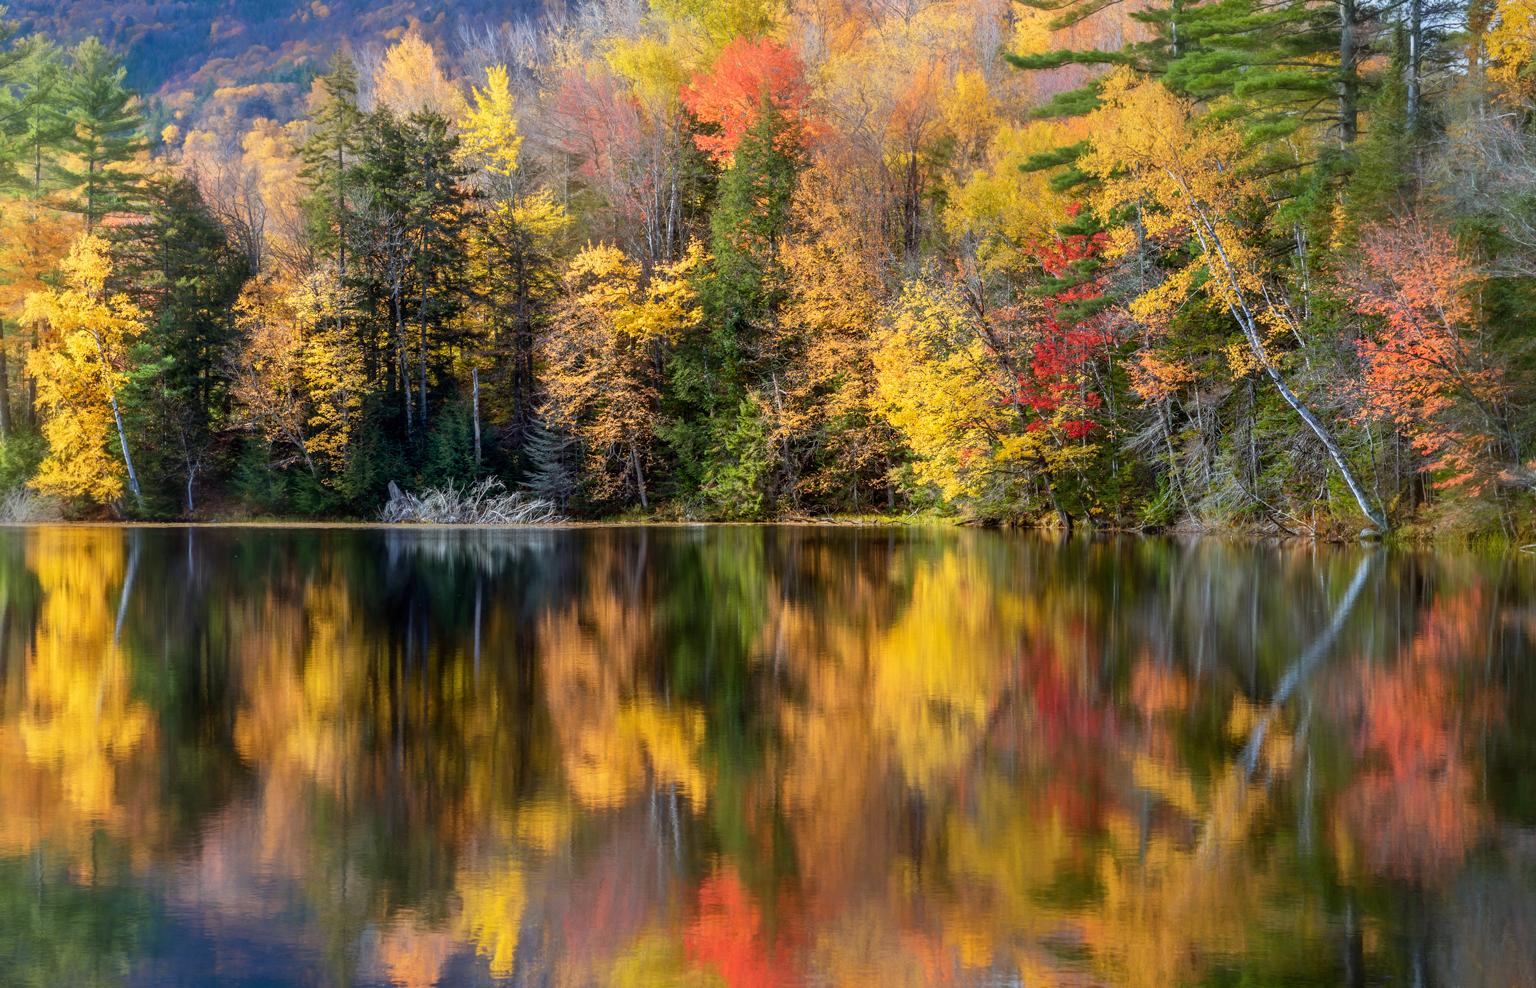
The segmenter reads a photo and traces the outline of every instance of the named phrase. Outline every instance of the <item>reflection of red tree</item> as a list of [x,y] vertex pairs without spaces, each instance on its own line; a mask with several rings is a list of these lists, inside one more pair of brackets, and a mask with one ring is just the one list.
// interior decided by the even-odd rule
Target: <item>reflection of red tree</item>
[[713,969],[731,988],[768,988],[796,983],[791,974],[791,950],[786,938],[776,938],[771,944],[765,931],[761,912],[735,873],[722,868],[703,881],[698,892],[698,913],[685,934],[685,947],[689,960],[696,965]]
[[1359,677],[1359,746],[1368,766],[1344,797],[1344,809],[1364,841],[1365,860],[1374,870],[1413,880],[1430,880],[1458,863],[1477,838],[1485,822],[1485,810],[1477,803],[1474,772],[1469,764],[1459,718],[1465,707],[1456,695],[1455,665],[1473,655],[1483,626],[1479,594],[1469,592],[1437,604],[1427,615],[1424,627],[1400,661],[1392,669],[1366,668]]
[[[1008,719],[999,719],[1000,732],[993,735],[998,743],[1008,743],[1010,733],[1017,738],[1017,754],[1039,761],[1049,777],[1038,789],[1041,809],[1056,813],[1074,828],[1095,830],[1101,823],[1104,806],[1106,752],[1118,741],[1120,735],[1111,707],[1075,679],[1070,667],[1060,659],[1060,650],[1049,643],[1039,644],[1020,659],[1020,679],[1027,684],[1029,703],[1018,711],[1026,717],[1022,724],[1010,724]],[[1079,624],[1072,629],[1072,638],[1085,637],[1087,629]]]

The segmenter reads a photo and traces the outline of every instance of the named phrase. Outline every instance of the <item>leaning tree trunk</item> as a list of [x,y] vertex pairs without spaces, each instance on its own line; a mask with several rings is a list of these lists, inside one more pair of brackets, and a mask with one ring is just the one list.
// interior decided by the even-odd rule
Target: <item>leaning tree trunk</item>
[[137,505],[142,509],[143,501],[141,490],[134,465],[131,456],[121,413],[115,391],[109,397],[122,454],[128,476],[129,488],[135,499]]
[[[1226,283],[1229,310],[1242,331],[1254,356],[1282,397],[1322,444],[1343,478],[1362,512],[1381,533],[1389,528],[1385,514],[1374,505],[1345,459],[1342,451],[1329,429],[1291,389],[1269,355],[1261,334],[1257,318],[1249,307],[1241,279],[1235,269],[1216,227],[1199,201],[1179,180],[1196,221],[1194,231],[1208,257],[1213,255],[1221,261],[1221,276]],[[1266,291],[1266,303],[1272,312],[1291,323],[1291,317],[1277,308],[1268,300]]]
[[[123,421],[115,389],[108,394],[123,459],[128,477],[129,488],[135,499],[137,506],[142,509],[143,501],[140,485],[131,456]],[[94,340],[104,367],[110,366],[100,338],[96,336]]]

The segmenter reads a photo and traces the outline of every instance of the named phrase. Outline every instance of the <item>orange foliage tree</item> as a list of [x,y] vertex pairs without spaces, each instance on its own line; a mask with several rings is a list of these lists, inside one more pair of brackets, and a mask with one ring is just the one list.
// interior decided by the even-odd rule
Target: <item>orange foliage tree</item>
[[787,146],[802,146],[806,135],[806,109],[810,92],[804,76],[804,66],[796,50],[770,40],[738,38],[726,45],[710,70],[697,76],[682,92],[684,106],[703,123],[717,128],[715,133],[701,133],[694,138],[697,146],[718,162],[729,163],[741,141],[768,103],[789,123],[777,138]]
[[1508,435],[1502,409],[1504,388],[1498,370],[1487,361],[1480,345],[1476,312],[1471,297],[1478,275],[1447,232],[1412,217],[1378,224],[1363,231],[1360,261],[1344,273],[1343,284],[1351,293],[1355,310],[1378,320],[1357,342],[1363,365],[1364,415],[1390,420],[1424,459],[1424,469],[1437,474],[1436,485],[1481,491],[1493,479],[1503,437]]

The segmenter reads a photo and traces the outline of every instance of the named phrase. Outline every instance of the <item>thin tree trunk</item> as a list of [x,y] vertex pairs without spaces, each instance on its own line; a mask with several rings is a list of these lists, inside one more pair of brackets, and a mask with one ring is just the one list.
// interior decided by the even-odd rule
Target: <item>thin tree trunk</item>
[[[24,416],[26,423],[30,428],[36,426],[37,420],[36,412],[37,390],[36,380],[29,372],[24,374]],[[31,351],[35,351],[39,344],[39,332],[34,324],[29,345]]]
[[134,465],[131,456],[124,426],[115,392],[109,395],[115,424],[128,477],[130,491],[133,495],[138,506],[142,509],[143,503],[142,494]]
[[1360,87],[1358,69],[1359,54],[1357,41],[1358,13],[1355,0],[1338,0],[1340,24],[1339,57],[1339,129],[1341,143],[1346,147],[1354,143],[1358,134],[1359,92]]
[[396,363],[405,416],[406,433],[408,440],[414,435],[414,401],[409,369],[408,346],[405,336],[405,324],[403,310],[403,296],[398,279],[393,279],[391,286],[391,305],[396,341]]
[[[141,490],[131,455],[124,425],[115,391],[110,391],[109,400],[128,477],[130,491],[133,495],[138,506],[142,509],[143,501]],[[108,366],[109,362],[100,338],[92,336],[104,367]]]
[[480,465],[482,458],[481,419],[480,418],[480,385],[478,368],[472,368],[472,414],[474,453],[474,458],[476,466]]
[[636,482],[641,505],[644,510],[649,510],[648,499],[645,482],[637,448],[633,442],[629,445],[631,465]]
[[1422,0],[1409,0],[1408,52],[1406,70],[1406,96],[1405,119],[1407,133],[1410,139],[1417,133],[1421,95],[1421,68],[1423,31],[1422,18]]
[[419,298],[418,315],[419,339],[419,408],[422,428],[425,435],[428,422],[427,374],[428,352],[428,331],[426,313],[427,291],[424,278]]
[[195,511],[194,494],[195,479],[199,469],[198,464],[189,464],[185,487],[185,500],[184,505],[186,516],[191,517]]
[[8,439],[12,431],[11,402],[8,361],[4,337],[4,322],[0,319],[0,439]]

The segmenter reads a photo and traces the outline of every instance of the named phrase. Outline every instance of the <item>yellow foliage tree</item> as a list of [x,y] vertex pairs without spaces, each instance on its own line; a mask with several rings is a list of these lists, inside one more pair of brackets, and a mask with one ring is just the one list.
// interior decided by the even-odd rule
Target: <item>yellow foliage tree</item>
[[[846,481],[851,486],[850,508],[859,509],[860,480],[877,477],[889,469],[896,438],[874,407],[875,373],[871,328],[878,320],[883,285],[867,257],[857,224],[835,197],[833,176],[818,167],[803,175],[792,206],[796,235],[783,240],[780,251],[788,298],[774,332],[773,345],[785,368],[782,382],[774,381],[772,441],[781,449],[783,462],[791,467],[797,491],[820,497],[833,494],[832,486]],[[819,472],[803,462],[819,449],[832,468]]]
[[584,445],[598,497],[611,497],[632,485],[643,508],[650,506],[645,481],[646,465],[655,442],[660,406],[657,354],[699,325],[702,315],[697,306],[696,278],[708,260],[700,244],[692,243],[678,262],[657,268],[648,279],[643,278],[640,264],[612,245],[587,246],[573,259],[564,277],[564,295],[543,348],[547,369],[545,414],[555,426],[579,438]]
[[1075,139],[1076,124],[1041,120],[1020,126],[1007,125],[998,129],[987,144],[983,165],[951,188],[943,220],[948,232],[976,243],[977,260],[984,272],[1006,271],[1015,272],[1032,265],[1029,245],[1047,241],[1065,216],[1071,198],[1051,187],[1049,173],[1042,171],[1025,172],[1022,167],[1030,158]]
[[124,558],[125,537],[117,531],[44,528],[26,534],[27,569],[36,579],[39,603],[14,721],[0,721],[0,757],[8,776],[0,796],[0,847],[8,854],[38,850],[43,842],[68,854],[82,880],[92,875],[101,832],[117,836],[154,827],[153,791],[141,788],[143,758],[153,759],[155,736],[153,713],[133,693],[133,661],[119,642],[113,613],[121,608],[121,595],[131,593],[133,564]]
[[1486,37],[1486,46],[1490,65],[1488,71],[1490,78],[1504,86],[1510,95],[1519,98],[1529,98],[1536,94],[1536,79],[1532,78],[1533,60],[1536,56],[1536,3],[1531,0],[1497,0],[1493,25]]
[[494,176],[511,176],[517,169],[522,139],[519,130],[514,97],[510,88],[508,72],[505,66],[496,65],[486,68],[486,88],[473,87],[471,92],[472,102],[459,122],[461,133],[461,151],[466,160],[483,168]]
[[375,103],[402,116],[425,111],[437,113],[456,120],[462,112],[464,104],[463,96],[456,84],[449,80],[439,62],[435,49],[413,28],[388,50],[373,76]]
[[268,275],[251,280],[243,289],[235,311],[242,342],[234,361],[231,386],[239,424],[260,434],[270,447],[285,446],[294,454],[273,464],[282,467],[301,459],[313,473],[315,469],[308,447],[308,418],[304,374],[304,333],[298,316],[290,303],[289,293],[275,276]]
[[1030,430],[1009,403],[1007,363],[987,340],[952,287],[919,281],[908,284],[878,339],[874,359],[877,377],[875,404],[916,456],[911,470],[917,483],[935,487],[945,500],[983,504],[994,501],[1018,484],[1039,481],[1058,511],[1049,473],[1065,466],[1088,447],[1064,447],[1053,441],[1048,430]]
[[[127,378],[128,347],[144,330],[144,314],[123,295],[109,295],[105,285],[112,271],[105,241],[90,234],[78,240],[61,266],[62,287],[34,292],[26,299],[23,320],[47,328],[44,340],[30,355],[27,368],[38,384],[37,403],[48,415],[42,428],[50,450],[32,483],[40,491],[70,498],[85,497],[104,504],[123,496],[125,472],[128,488],[137,502],[143,500],[117,398]],[[120,462],[106,450],[114,427],[121,458]]]
[[247,284],[237,308],[237,321],[242,333],[241,347],[235,358],[232,390],[243,426],[262,435],[269,445],[287,447],[293,456],[276,461],[275,466],[287,466],[300,459],[313,474],[323,467],[333,476],[347,467],[354,431],[360,419],[366,384],[356,341],[338,327],[337,315],[345,301],[332,268],[324,267],[305,276],[291,278],[270,273]]
[[906,286],[889,326],[880,335],[874,358],[877,374],[876,398],[880,411],[905,440],[916,457],[912,470],[918,483],[934,485],[946,500],[976,499],[982,495],[997,447],[1006,427],[999,386],[987,369],[988,362],[981,342],[969,328],[963,308],[953,292],[923,281]]
[[337,474],[348,464],[354,430],[360,419],[366,386],[361,356],[355,338],[343,330],[338,314],[345,309],[344,293],[333,269],[325,269],[299,280],[287,299],[304,333],[303,374],[310,403],[308,453]]

